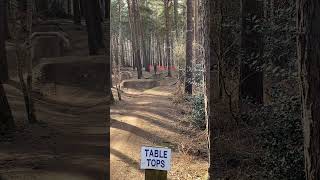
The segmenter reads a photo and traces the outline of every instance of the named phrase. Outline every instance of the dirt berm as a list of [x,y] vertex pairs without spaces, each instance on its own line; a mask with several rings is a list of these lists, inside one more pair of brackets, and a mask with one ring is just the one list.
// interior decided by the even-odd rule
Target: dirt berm
[[124,80],[121,84],[121,88],[132,89],[142,90],[145,89],[150,89],[159,86],[160,84],[161,83],[156,80],[150,79],[132,79],[128,80]]

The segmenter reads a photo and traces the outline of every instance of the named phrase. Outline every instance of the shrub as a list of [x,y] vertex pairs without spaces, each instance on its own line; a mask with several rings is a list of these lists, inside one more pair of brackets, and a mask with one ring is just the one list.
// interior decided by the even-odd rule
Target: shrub
[[190,101],[192,106],[191,119],[192,125],[202,130],[204,130],[206,129],[205,112],[204,95],[202,94],[198,94],[200,95],[194,95],[189,97],[189,101]]
[[297,180],[304,179],[304,169],[303,146],[303,134],[300,111],[300,102],[298,97],[287,97],[280,93],[274,93],[274,97],[277,101],[268,106],[259,107],[253,112],[248,113],[246,117],[249,117],[249,121],[254,122],[258,128],[258,142],[262,148],[261,158],[262,162],[261,165],[263,170],[262,175],[269,179],[286,179]]

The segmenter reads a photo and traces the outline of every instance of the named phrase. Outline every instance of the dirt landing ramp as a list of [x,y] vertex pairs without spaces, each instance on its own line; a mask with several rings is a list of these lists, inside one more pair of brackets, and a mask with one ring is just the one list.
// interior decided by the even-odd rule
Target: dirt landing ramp
[[31,37],[32,41],[32,45],[31,52],[33,61],[34,64],[38,64],[39,60],[39,59],[43,58],[60,57],[64,55],[64,51],[69,50],[70,50],[70,42],[67,38],[65,34],[60,32],[34,32]]
[[106,96],[105,91],[107,87],[108,89],[110,83],[107,77],[109,72],[110,66],[105,56],[95,56],[85,57],[67,56],[69,57],[48,58],[44,58],[40,61],[43,62],[34,68],[34,83],[35,89],[43,95],[47,96],[60,101],[72,102],[76,102],[76,104],[87,104],[87,103],[91,104],[98,103],[94,100],[100,101],[102,97]]
[[150,89],[156,87],[160,85],[160,82],[156,81],[157,80],[147,79],[132,79],[130,80],[126,80],[121,83],[121,87],[123,88],[130,89],[138,89],[136,90]]

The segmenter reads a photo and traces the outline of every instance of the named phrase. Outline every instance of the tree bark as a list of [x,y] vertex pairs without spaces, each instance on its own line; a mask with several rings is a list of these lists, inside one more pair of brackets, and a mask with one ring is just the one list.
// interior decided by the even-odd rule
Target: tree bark
[[73,16],[74,24],[81,24],[81,15],[80,4],[80,0],[73,0]]
[[9,77],[8,72],[7,60],[5,44],[5,26],[2,25],[5,23],[6,15],[5,16],[6,12],[4,9],[6,9],[6,2],[4,1],[0,1],[0,133],[6,133],[6,132],[14,130],[15,125],[14,122],[12,114],[6,95],[2,82],[4,81],[8,81]]
[[84,13],[86,21],[88,36],[89,54],[92,55],[97,55],[99,49],[104,48],[103,38],[102,31],[102,27],[101,23],[103,19],[102,18],[101,14],[100,7],[98,0],[92,0],[90,1],[84,1]]
[[6,29],[4,24],[6,23],[6,17],[7,19],[5,8],[6,10],[6,2],[4,1],[0,1],[0,81],[5,82],[7,82],[9,79],[8,66],[7,59],[5,42],[6,38]]
[[3,11],[4,17],[4,25],[3,25],[5,29],[5,38],[6,40],[10,39],[10,34],[8,22],[8,6],[9,0],[3,0],[4,2],[4,7]]
[[166,32],[166,56],[168,72],[168,77],[172,77],[171,68],[171,53],[170,36],[171,33],[170,28],[171,30],[170,26],[170,22],[168,21],[170,21],[169,12],[169,0],[164,0],[164,2],[165,10],[164,8],[165,14],[165,24],[166,28],[165,26]]
[[208,179],[212,180],[215,179],[224,179],[222,173],[222,164],[217,157],[219,147],[217,147],[216,142],[219,138],[221,131],[219,125],[221,121],[221,116],[222,112],[220,111],[221,107],[221,99],[219,94],[220,90],[219,75],[219,60],[216,53],[217,30],[217,26],[218,22],[216,22],[218,9],[220,6],[221,1],[219,0],[214,1],[210,0],[205,0],[203,6],[205,7],[205,11],[203,17],[203,21],[204,25],[203,30],[203,34],[204,36],[202,40],[203,47],[205,48],[205,69],[204,78],[205,102],[206,122],[208,137],[208,150],[209,158]]
[[297,45],[297,51],[299,67],[302,102],[303,114],[302,122],[304,131],[304,150],[305,164],[306,180],[318,180],[320,176],[320,98],[319,94],[320,90],[320,17],[320,0],[297,0],[297,28],[298,32]]
[[36,0],[36,2],[37,12],[42,15],[47,15],[48,13],[48,0]]
[[[241,41],[242,57],[240,71],[240,109],[244,110],[247,105],[244,99],[249,99],[252,103],[257,104],[263,104],[263,75],[262,71],[258,71],[253,67],[249,66],[255,61],[260,62],[262,57],[263,51],[263,35],[253,28],[256,24],[256,20],[252,17],[256,17],[256,19],[263,19],[263,3],[259,1],[255,0],[241,0],[241,14],[242,18],[241,27]],[[253,53],[257,57],[251,58]]]
[[193,15],[193,5],[192,0],[187,0],[187,32],[186,37],[187,35],[186,42],[186,65],[185,88],[185,93],[190,94],[192,94],[192,68],[193,50],[192,46],[193,42],[193,19],[192,21]]
[[179,3],[178,5],[178,0],[174,0],[174,16],[175,26],[176,38],[178,41],[179,35],[179,31],[178,26],[179,28],[178,23],[178,7]]
[[[33,60],[30,53],[28,53],[27,57],[28,61],[27,84],[27,89],[26,93],[28,97],[27,96],[26,103],[27,107],[28,105],[28,117],[29,123],[36,123],[37,121],[34,104],[32,94],[32,87],[33,83],[32,82],[33,76],[32,72],[33,66]],[[27,0],[27,25],[28,37],[30,37],[32,33],[33,12],[33,0]],[[32,43],[30,38],[27,38],[28,45]],[[29,51],[28,48],[27,51]]]
[[135,43],[136,47],[135,56],[135,63],[136,63],[138,79],[141,79],[142,77],[142,72],[141,55],[141,46],[142,44],[140,36],[139,38],[140,32],[139,34],[139,29],[141,26],[140,22],[138,18],[140,17],[138,9],[139,8],[136,0],[132,0],[132,11],[134,26],[134,34],[136,42]]

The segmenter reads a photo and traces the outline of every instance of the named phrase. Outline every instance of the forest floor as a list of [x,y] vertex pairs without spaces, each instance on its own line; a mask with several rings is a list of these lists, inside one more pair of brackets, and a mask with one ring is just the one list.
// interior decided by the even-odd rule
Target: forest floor
[[196,143],[205,142],[205,135],[201,135],[199,140],[199,134],[183,123],[186,117],[183,114],[183,108],[172,101],[176,86],[174,85],[177,80],[174,78],[164,78],[161,82],[161,86],[142,91],[132,90],[126,90],[122,95],[122,101],[118,101],[115,105],[111,107],[111,179],[118,180],[131,179],[135,179],[139,180],[144,178],[144,173],[140,168],[140,149],[142,145],[168,147],[173,150],[172,161],[172,169],[168,174],[168,179],[205,179],[207,168],[207,162],[200,152],[193,153],[197,148],[192,147],[199,145],[199,150],[202,146]]

